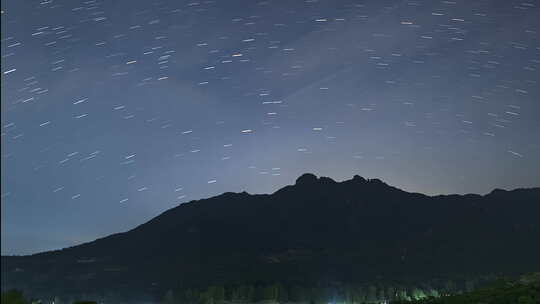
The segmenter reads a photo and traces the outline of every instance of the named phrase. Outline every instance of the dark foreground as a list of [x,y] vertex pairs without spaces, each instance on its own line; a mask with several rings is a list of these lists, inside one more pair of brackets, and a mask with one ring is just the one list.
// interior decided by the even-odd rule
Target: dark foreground
[[[540,303],[540,273],[536,273],[523,276],[517,280],[500,280],[486,287],[463,293],[456,295],[449,295],[425,296],[418,300],[411,298],[390,301],[386,300],[377,303],[403,304],[475,304],[479,303],[490,304],[535,304]],[[38,302],[38,301],[27,300],[21,292],[16,290],[11,290],[2,294],[2,304],[28,304]],[[376,303],[372,301],[367,302],[365,301],[359,302],[360,299],[348,298],[350,299],[340,299],[339,303],[348,304],[353,304]],[[176,301],[168,295],[158,302],[167,304],[178,303],[189,303],[182,301]],[[204,304],[209,303],[224,304],[231,303],[231,301],[222,300],[217,302],[211,301],[199,301],[198,303]],[[97,304],[97,301],[77,301],[72,304]],[[292,303],[288,301],[273,301],[274,303]],[[60,303],[59,299],[55,299],[54,304]],[[233,302],[236,303],[248,303],[246,302]]]

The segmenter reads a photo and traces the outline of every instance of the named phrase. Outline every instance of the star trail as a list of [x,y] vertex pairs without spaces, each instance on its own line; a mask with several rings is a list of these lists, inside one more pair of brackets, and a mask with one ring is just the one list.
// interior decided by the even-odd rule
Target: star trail
[[540,13],[537,1],[397,1],[309,0],[229,1],[55,0],[2,1],[1,79],[2,207],[2,254],[24,254],[69,246],[131,228],[176,205],[228,191],[270,193],[292,182],[302,173],[311,172],[341,180],[358,174],[368,178],[379,178],[406,190],[430,194],[453,193],[487,193],[493,189],[538,186],[540,179]]

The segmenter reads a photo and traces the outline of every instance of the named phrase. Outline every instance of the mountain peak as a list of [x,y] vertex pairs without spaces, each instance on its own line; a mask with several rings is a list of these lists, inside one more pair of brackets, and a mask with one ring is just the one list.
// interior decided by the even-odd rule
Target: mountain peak
[[[336,181],[329,177],[322,176],[318,177],[315,174],[311,173],[305,173],[296,179],[295,185],[311,185],[315,184],[319,182],[325,184],[332,184],[337,183]],[[359,182],[361,183],[370,181],[371,182],[380,183],[384,183],[383,182],[377,179],[373,180],[368,180],[358,175],[354,175],[352,179],[352,181]]]
[[361,182],[365,182],[368,181],[364,178],[358,175],[354,175],[352,180],[355,181]]
[[306,173],[297,178],[295,184],[296,185],[311,185],[317,182],[318,179],[317,176],[311,173]]

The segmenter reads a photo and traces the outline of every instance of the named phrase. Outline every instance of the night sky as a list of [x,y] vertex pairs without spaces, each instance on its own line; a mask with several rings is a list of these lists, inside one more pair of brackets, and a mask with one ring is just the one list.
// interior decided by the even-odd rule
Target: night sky
[[1,85],[1,138],[2,254],[25,254],[70,246],[133,228],[177,204],[226,192],[272,193],[307,171],[345,181],[355,174],[378,179],[405,190],[430,194],[449,193],[487,193],[493,189],[539,186],[540,178],[540,2],[528,0],[473,1],[289,0],[252,1],[226,0],[207,1],[101,0],[2,0]]

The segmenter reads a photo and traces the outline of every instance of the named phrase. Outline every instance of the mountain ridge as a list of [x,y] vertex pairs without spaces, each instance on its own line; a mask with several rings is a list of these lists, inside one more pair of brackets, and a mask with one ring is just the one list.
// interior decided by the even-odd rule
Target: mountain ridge
[[509,190],[495,189],[488,194],[442,195],[431,196],[405,191],[389,185],[378,179],[366,179],[357,175],[348,180],[337,182],[330,178],[304,174],[292,185],[285,186],[271,194],[257,194],[226,192],[210,198],[187,202],[166,211],[133,229],[72,247],[25,256],[2,256],[2,281],[10,280],[10,286],[35,290],[102,290],[114,285],[121,289],[153,291],[179,285],[196,286],[263,281],[303,282],[307,284],[336,281],[353,282],[382,277],[392,280],[415,277],[419,280],[431,277],[493,273],[519,273],[540,269],[540,262],[533,257],[540,255],[540,246],[533,241],[540,238],[540,229],[535,214],[540,214],[540,188],[524,188]]

